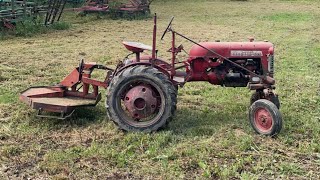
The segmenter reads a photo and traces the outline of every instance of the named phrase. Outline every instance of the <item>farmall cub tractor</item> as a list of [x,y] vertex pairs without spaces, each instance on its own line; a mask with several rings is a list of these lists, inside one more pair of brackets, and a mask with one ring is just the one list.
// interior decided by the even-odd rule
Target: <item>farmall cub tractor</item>
[[[157,20],[155,15],[154,19],[153,42],[152,47],[136,42],[123,42],[124,46],[136,57],[129,59],[129,55],[113,69],[94,63],[86,63],[82,60],[79,65],[62,81],[58,84],[53,86],[31,87],[21,93],[20,99],[38,111],[38,117],[53,117],[64,119],[71,116],[76,108],[82,106],[95,106],[101,98],[98,87],[107,88],[106,109],[110,119],[122,129],[126,131],[137,131],[150,132],[155,131],[162,127],[173,117],[176,110],[178,87],[183,87],[184,83],[195,81],[206,81],[214,85],[220,85],[226,87],[247,87],[254,92],[251,98],[251,105],[249,109],[249,116],[250,122],[255,131],[260,134],[273,136],[279,133],[282,127],[282,118],[279,110],[280,104],[277,96],[274,92],[275,87],[274,72],[274,48],[272,43],[266,42],[229,42],[208,42],[198,43],[175,31],[172,27],[172,19],[163,34],[161,40],[169,31],[172,36],[172,44],[170,51],[172,55],[171,62],[169,63],[157,57],[156,38]],[[181,62],[176,62],[176,57],[179,52],[184,51],[182,45],[176,47],[175,41],[176,35],[194,43],[189,52],[189,57]],[[101,69],[106,71],[106,77],[104,81],[100,81],[90,78],[94,69]],[[60,113],[60,116],[48,116],[44,111]],[[145,56],[140,54],[147,50],[153,51],[151,56]]]

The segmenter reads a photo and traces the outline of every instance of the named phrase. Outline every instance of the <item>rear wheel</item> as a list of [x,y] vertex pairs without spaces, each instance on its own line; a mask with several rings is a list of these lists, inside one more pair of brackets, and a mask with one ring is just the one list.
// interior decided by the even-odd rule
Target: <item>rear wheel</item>
[[280,112],[276,105],[271,102],[271,101],[265,99],[262,99],[255,101],[251,106],[249,110],[249,116],[250,122],[254,130],[258,133],[264,135],[268,135],[273,136],[277,134],[281,131],[282,127],[282,117]]
[[173,116],[176,109],[177,97],[177,91],[168,77],[156,69],[148,66],[134,66],[124,70],[120,74],[113,78],[108,90],[106,105],[109,117],[120,127],[118,128],[128,131],[137,131],[150,132],[155,131],[164,126]]

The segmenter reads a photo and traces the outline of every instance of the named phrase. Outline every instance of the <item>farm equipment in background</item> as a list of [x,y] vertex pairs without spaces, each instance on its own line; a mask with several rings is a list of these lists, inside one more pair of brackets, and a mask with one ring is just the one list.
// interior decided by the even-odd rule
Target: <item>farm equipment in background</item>
[[0,0],[0,24],[8,29],[14,29],[16,24],[19,22],[23,22],[26,18],[36,19],[39,15],[44,14],[46,14],[46,16],[44,24],[47,25],[54,23],[55,21],[59,21],[65,5],[66,1],[64,0],[50,0],[46,3],[41,4],[37,4],[36,2],[24,0]]
[[94,13],[109,13],[111,12],[116,13],[120,15],[123,14],[127,14],[131,15],[136,14],[149,14],[150,12],[150,5],[152,1],[144,0],[131,0],[127,3],[121,3],[117,1],[105,0],[89,0],[85,2],[85,3],[82,7],[73,9],[71,10],[78,11],[83,14]]
[[129,3],[123,4],[116,10],[120,13],[125,13],[132,14],[139,13],[146,14],[150,14],[150,5],[152,1],[150,0],[130,0]]
[[52,24],[56,21],[59,21],[63,12],[64,9],[67,2],[67,0],[48,0],[48,4],[47,11],[44,24],[47,26],[48,25]]
[[105,13],[109,12],[109,1],[107,0],[87,0],[83,6],[82,7],[73,9],[74,11],[78,11],[84,15],[90,13]]
[[[155,131],[162,127],[173,117],[176,110],[178,88],[183,86],[188,82],[206,81],[214,85],[220,85],[226,87],[247,87],[254,92],[251,98],[251,105],[249,109],[249,118],[252,126],[257,133],[272,136],[278,134],[282,127],[282,118],[279,110],[280,104],[278,97],[274,92],[275,87],[274,72],[274,45],[269,42],[256,42],[252,39],[248,42],[208,42],[198,43],[173,29],[172,27],[173,17],[162,36],[161,41],[169,31],[172,36],[172,42],[170,50],[171,56],[171,62],[167,62],[157,56],[156,42],[157,20],[155,15],[154,19],[153,42],[152,47],[136,42],[123,42],[124,46],[132,53],[127,56],[113,69],[93,63],[86,63],[82,60],[79,65],[65,79],[55,86],[45,87],[32,87],[21,93],[20,99],[38,111],[41,117],[46,117],[41,113],[45,111],[61,113],[60,120],[70,117],[75,108],[82,106],[95,106],[101,98],[98,87],[107,88],[106,108],[109,119],[113,120],[121,129],[128,131],[137,131],[150,132]],[[190,56],[184,61],[177,61],[177,54],[184,51],[183,46],[176,46],[176,35],[194,43],[188,54]],[[91,73],[97,68],[106,71],[106,77],[103,82],[91,78]],[[150,50],[152,55],[141,55],[141,53]],[[131,54],[136,56],[129,58]]]

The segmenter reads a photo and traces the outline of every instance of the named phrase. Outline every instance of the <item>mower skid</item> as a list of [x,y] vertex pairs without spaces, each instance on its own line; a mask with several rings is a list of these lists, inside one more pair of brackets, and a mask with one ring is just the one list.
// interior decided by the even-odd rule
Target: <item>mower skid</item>
[[55,119],[64,120],[72,116],[75,110],[74,109],[71,113],[67,114],[66,114],[62,112],[61,112],[60,116],[44,115],[41,109],[39,109],[37,115],[35,116],[42,118],[48,118]]
[[52,118],[54,117],[58,119],[65,119],[71,116],[75,109],[79,107],[90,106],[94,106],[101,100],[101,96],[100,92],[95,98],[90,98],[75,96],[73,96],[66,92],[68,90],[64,87],[56,86],[49,86],[47,87],[44,86],[40,87],[32,87],[22,92],[20,96],[20,100],[24,102],[32,108],[38,110],[38,116],[43,117],[49,117],[41,114],[45,111],[50,112],[61,113],[61,116],[49,116]]

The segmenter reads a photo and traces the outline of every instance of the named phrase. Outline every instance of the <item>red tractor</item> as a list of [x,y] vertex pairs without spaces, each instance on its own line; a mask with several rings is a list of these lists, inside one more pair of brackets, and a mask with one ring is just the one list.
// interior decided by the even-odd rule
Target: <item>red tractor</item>
[[[43,114],[43,111],[61,113],[60,119],[64,119],[72,115],[76,107],[83,106],[95,106],[101,98],[98,87],[107,88],[106,110],[109,117],[122,129],[128,131],[137,131],[150,132],[155,131],[162,127],[173,117],[176,110],[178,88],[183,87],[185,83],[195,81],[206,81],[212,84],[227,87],[247,87],[254,92],[251,98],[251,105],[249,109],[249,116],[250,122],[255,131],[260,134],[273,136],[279,133],[282,127],[282,118],[279,110],[280,104],[278,97],[274,92],[275,87],[274,72],[274,48],[272,43],[266,42],[253,42],[253,38],[248,42],[208,42],[198,43],[172,29],[172,19],[163,34],[161,40],[165,37],[166,33],[171,32],[172,38],[172,44],[170,50],[172,57],[169,63],[157,57],[156,38],[156,15],[154,19],[153,42],[152,47],[136,42],[123,42],[124,46],[136,56],[129,59],[129,55],[113,69],[93,63],[86,63],[82,60],[78,67],[71,72],[63,81],[54,86],[32,87],[21,93],[20,99],[28,104],[33,108],[38,110],[38,117],[52,117]],[[195,44],[188,53],[189,57],[181,62],[176,62],[176,57],[179,52],[184,51],[182,45],[176,47],[176,36],[179,36]],[[94,69],[102,69],[107,71],[106,79],[102,81],[91,79],[91,74]],[[152,55],[141,56],[141,53],[148,50],[152,51]]]

